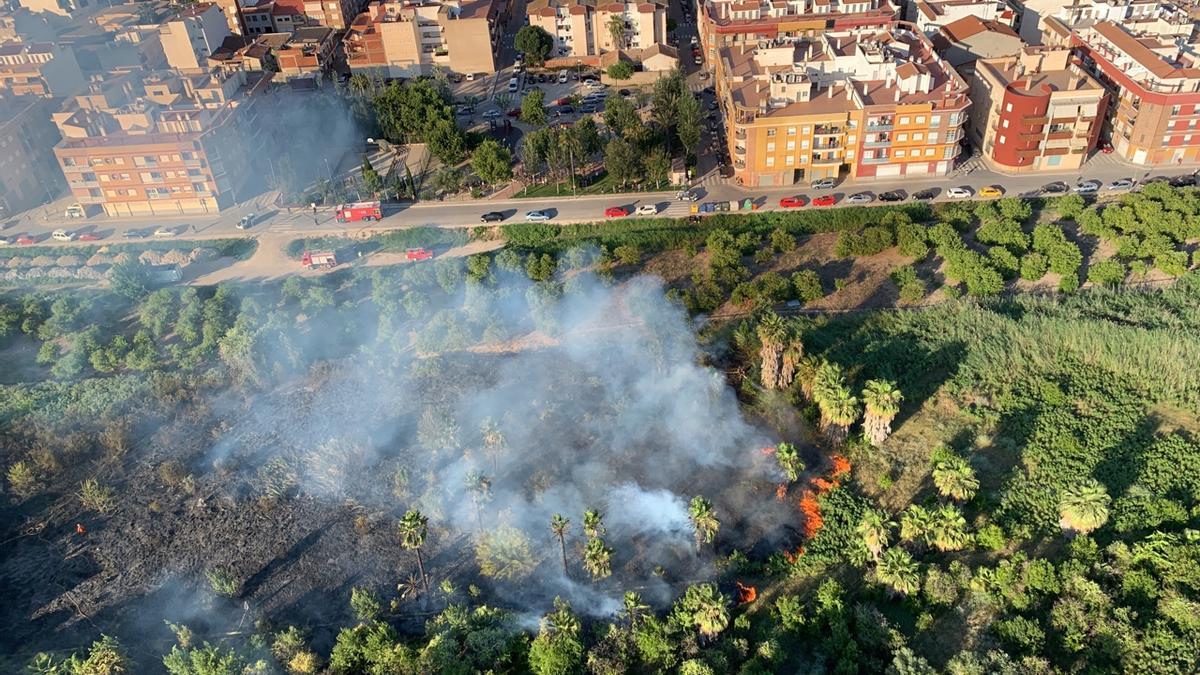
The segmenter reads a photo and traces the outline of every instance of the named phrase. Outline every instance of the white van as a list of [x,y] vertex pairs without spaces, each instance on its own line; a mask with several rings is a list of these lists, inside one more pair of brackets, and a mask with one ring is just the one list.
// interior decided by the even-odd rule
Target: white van
[[84,206],[80,203],[74,203],[69,205],[65,211],[65,217],[70,219],[81,218],[87,218],[87,212]]
[[518,91],[520,87],[520,77],[514,77],[509,81],[507,89],[510,93],[514,93]]

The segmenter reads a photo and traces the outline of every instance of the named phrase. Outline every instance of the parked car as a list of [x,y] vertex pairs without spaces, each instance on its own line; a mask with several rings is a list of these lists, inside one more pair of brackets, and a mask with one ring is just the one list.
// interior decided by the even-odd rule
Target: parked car
[[545,221],[551,219],[551,214],[545,210],[534,210],[527,212],[525,217],[527,221]]
[[518,107],[510,110],[505,114],[509,117],[519,118],[522,110]]
[[812,200],[812,205],[818,207],[826,207],[835,205],[838,201],[836,195],[823,195]]
[[697,191],[693,190],[685,190],[677,193],[676,199],[682,201],[695,202],[699,200],[699,195]]
[[1168,179],[1169,184],[1174,187],[1196,186],[1196,176],[1191,174],[1187,175],[1175,176]]
[[584,86],[590,89],[596,90],[603,89],[605,85],[596,80],[587,80],[584,84]]
[[36,244],[37,240],[33,236],[26,234],[22,234],[15,239],[15,241],[18,245],[27,246]]
[[244,216],[240,219],[236,226],[236,229],[241,230],[245,230],[251,227],[254,223],[256,219],[256,214],[252,213]]
[[147,235],[145,231],[141,230],[128,230],[122,234],[122,237],[126,239],[141,239],[146,238]]
[[1099,148],[1102,153],[1106,154],[1110,154],[1113,152],[1113,148],[1111,144],[1105,143],[1101,144]]
[[480,219],[480,222],[486,223],[493,222],[501,222],[506,219],[503,213],[496,211],[491,211],[483,214]]
[[61,229],[56,229],[51,235],[54,240],[59,241],[69,242],[74,239],[74,235],[69,231]]
[[1070,189],[1065,182],[1057,181],[1044,185],[1041,189],[1042,192],[1046,194],[1061,194],[1066,192]]
[[888,191],[878,195],[878,199],[882,202],[895,202],[902,201],[904,197],[903,193],[896,191]]
[[560,72],[557,78],[557,82],[560,84],[564,84],[568,81],[569,77],[568,72],[564,70]]
[[1127,190],[1132,189],[1135,183],[1132,179],[1125,178],[1121,179],[1115,180],[1106,185],[1108,190]]
[[77,241],[98,241],[103,239],[102,236],[93,232],[85,232],[87,233],[82,233],[77,236]]
[[482,117],[486,119],[491,119],[500,117],[502,115],[501,111],[497,110],[488,110],[483,113]]
[[792,208],[803,207],[809,202],[805,197],[797,195],[781,198],[778,205],[782,208]]
[[176,236],[175,230],[165,227],[160,227],[153,231],[153,236],[158,237],[172,237]]
[[87,218],[87,208],[80,203],[72,203],[65,211],[65,217],[70,219],[83,218]]
[[0,236],[0,246],[6,246],[10,245],[14,242],[11,238]]
[[477,73],[471,72],[473,73],[468,73],[466,76],[466,80],[469,81],[474,81],[477,77]]
[[974,195],[973,191],[970,187],[962,186],[957,187],[952,187],[947,189],[946,193],[949,198],[968,198]]
[[925,189],[912,194],[911,198],[920,201],[926,201],[934,199],[937,194],[935,189]]
[[1074,191],[1079,194],[1087,194],[1096,193],[1101,188],[1101,181],[1093,179],[1092,180],[1082,181],[1077,184],[1074,188]]
[[822,190],[833,189],[838,184],[835,178],[825,178],[813,182],[811,185],[811,189]]
[[872,194],[868,192],[859,192],[848,197],[846,201],[851,204],[866,204],[871,202],[875,199]]
[[991,198],[999,197],[1003,196],[1004,192],[1002,188],[998,186],[985,186],[980,189],[978,193],[980,197]]
[[651,204],[642,204],[637,207],[635,214],[639,216],[652,216],[657,215],[658,211],[657,205]]
[[427,260],[433,257],[432,251],[424,248],[410,248],[406,250],[406,260],[413,261]]
[[629,210],[624,207],[618,206],[613,206],[605,209],[604,215],[607,217],[624,217],[629,215]]

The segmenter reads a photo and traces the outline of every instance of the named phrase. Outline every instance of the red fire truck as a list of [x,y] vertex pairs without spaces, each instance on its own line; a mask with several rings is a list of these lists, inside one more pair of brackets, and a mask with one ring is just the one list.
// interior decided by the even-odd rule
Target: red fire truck
[[336,206],[335,215],[338,222],[378,221],[382,218],[381,204],[378,200],[377,201],[361,202],[350,204],[340,204]]
[[331,269],[337,265],[336,255],[332,252],[314,252],[304,251],[301,261],[301,264],[309,269],[316,269],[320,267]]
[[429,259],[433,257],[432,251],[424,248],[411,248],[406,250],[406,259],[409,261],[417,261]]

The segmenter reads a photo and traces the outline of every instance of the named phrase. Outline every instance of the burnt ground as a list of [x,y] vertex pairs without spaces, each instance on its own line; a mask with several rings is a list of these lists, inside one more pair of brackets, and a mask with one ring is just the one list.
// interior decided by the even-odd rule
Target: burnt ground
[[[571,591],[561,578],[556,544],[547,529],[522,526],[540,563],[530,579],[515,588],[480,577],[470,531],[448,529],[439,517],[465,507],[466,495],[440,484],[427,465],[461,460],[445,451],[426,453],[414,439],[431,410],[489,382],[506,356],[460,355],[428,361],[414,378],[427,400],[394,400],[384,396],[365,402],[353,394],[363,383],[325,368],[269,393],[250,396],[222,390],[199,391],[181,401],[149,400],[135,418],[129,450],[115,457],[94,446],[61,453],[61,468],[45,491],[23,503],[6,502],[0,514],[0,627],[0,652],[19,665],[39,651],[81,648],[102,633],[116,635],[149,673],[174,641],[165,621],[188,624],[202,640],[251,631],[259,621],[278,628],[293,623],[312,629],[315,646],[327,651],[340,627],[352,622],[348,604],[351,587],[364,586],[379,592],[390,621],[417,633],[431,614],[475,583],[487,603],[540,615],[555,593]],[[655,447],[630,445],[611,455],[606,475],[613,480],[634,479],[686,495],[703,494],[716,503],[723,522],[716,553],[757,544],[751,554],[762,558],[797,541],[794,507],[775,501],[771,461],[749,446],[743,466],[706,466],[684,475],[646,476]],[[661,604],[688,583],[713,576],[713,552],[693,553],[689,533],[674,533],[671,546],[654,534],[628,532],[610,525],[608,538],[615,547],[613,577],[592,585],[578,564],[582,537],[576,527],[570,553],[573,582],[611,598],[636,587]],[[561,451],[548,457],[503,457],[496,481],[529,495],[578,470],[571,459],[595,452],[596,439],[580,421],[577,408],[540,398],[530,436]],[[416,574],[415,556],[398,545],[396,518],[415,505],[432,517],[426,559],[432,587],[449,578],[458,590],[452,599],[434,589],[428,602],[399,599],[397,583]],[[596,418],[616,414],[599,400],[587,375],[564,370],[549,383],[550,395],[591,405]],[[81,481],[91,476],[114,488],[115,508],[106,516],[83,510],[75,493]],[[224,570],[239,582],[233,598],[215,596],[204,576],[210,570]],[[292,421],[313,419],[340,419],[333,429],[291,428]],[[274,428],[255,417],[263,410],[291,412]],[[603,611],[602,603],[589,589],[583,596],[581,611]],[[498,506],[485,515],[485,530],[511,516]],[[7,454],[32,440],[15,433],[5,440]],[[350,427],[358,436],[339,444],[335,433]],[[400,467],[412,480],[401,489],[394,480]]]

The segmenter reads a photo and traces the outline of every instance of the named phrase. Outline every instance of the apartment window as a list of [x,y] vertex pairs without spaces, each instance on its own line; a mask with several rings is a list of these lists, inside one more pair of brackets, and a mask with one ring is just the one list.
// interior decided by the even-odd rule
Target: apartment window
[[919,132],[915,132],[913,135],[913,140],[916,141],[920,141],[924,139],[924,134]]
[[809,126],[803,126],[802,129],[802,134],[807,135],[811,134],[811,127]]
[[1182,109],[1180,105],[1174,105],[1171,111],[1171,115],[1175,116],[1180,114]]
[[933,132],[929,133],[927,138],[928,142],[932,143],[936,143],[938,134],[936,132]]
[[908,133],[897,133],[895,139],[896,142],[906,142],[908,139]]
[[1012,112],[1012,105],[1011,103],[1007,103],[1005,107],[1005,111],[1008,112]]
[[73,167],[77,166],[76,159],[69,157],[64,157],[63,160],[63,165],[69,167]]
[[906,151],[901,149],[895,151],[894,156],[897,158],[904,158],[906,155]]
[[1006,136],[1002,135],[1000,135],[998,139],[998,143],[1001,144],[1005,144],[1006,142]]
[[774,152],[776,148],[776,146],[774,142],[768,142],[766,145],[766,151],[769,152]]
[[940,126],[941,122],[941,115],[933,115],[930,119],[930,126],[935,127]]
[[1186,145],[1190,145],[1192,138],[1192,136],[1193,135],[1189,134],[1184,136],[1183,143]]
[[1168,135],[1164,135],[1162,140],[1162,144],[1167,146],[1170,142],[1170,136]]
[[787,135],[792,136],[796,135],[797,129],[796,127],[788,127],[787,130]]
[[949,116],[948,123],[953,126],[959,124],[960,120],[960,113],[954,113]]
[[800,142],[800,147],[803,151],[808,149],[808,140],[807,138],[801,141]]
[[795,141],[788,141],[786,145],[786,149],[790,151],[795,150],[796,145]]
[[898,124],[901,125],[908,125],[910,122],[910,118],[907,116],[903,116],[899,118]]
[[766,160],[766,166],[769,167],[773,167],[775,162],[775,158],[773,157],[767,157]]
[[951,159],[956,155],[956,151],[954,146],[947,146],[944,151],[943,159]]
[[194,192],[201,193],[208,193],[209,191],[207,184],[202,182],[198,182],[196,183],[192,183],[192,188]]
[[767,137],[772,137],[776,136],[776,129],[772,128],[769,128],[766,133]]
[[935,152],[935,148],[926,148],[925,151],[925,156],[930,157],[934,156]]
[[1004,128],[1008,128],[1009,126],[1009,120],[1007,119],[1003,119],[1002,122],[1002,127]]
[[785,158],[785,165],[790,166],[794,165],[795,157],[794,155],[787,155]]
[[927,119],[923,116],[917,116],[914,121],[918,124],[924,124],[926,120]]

